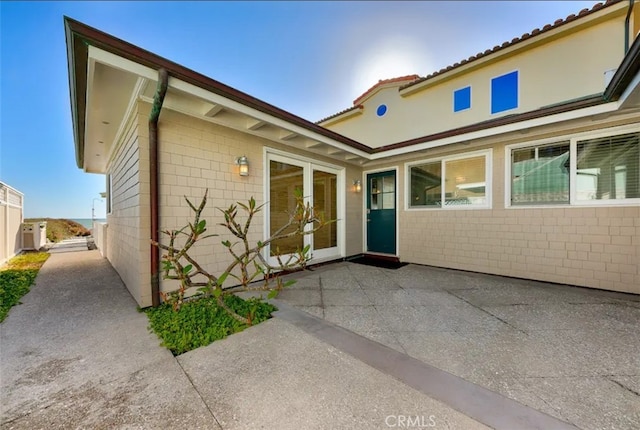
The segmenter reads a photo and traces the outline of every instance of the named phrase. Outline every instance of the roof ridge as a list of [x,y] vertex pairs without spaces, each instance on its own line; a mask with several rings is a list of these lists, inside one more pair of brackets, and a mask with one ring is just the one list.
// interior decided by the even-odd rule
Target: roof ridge
[[315,122],[315,124],[319,124],[328,120],[329,120],[356,109],[362,109],[363,107],[360,103],[361,100],[375,89],[383,85],[390,83],[400,82],[407,81],[413,81],[421,77],[417,74],[407,75],[393,78],[385,79],[381,79],[375,84],[363,93],[353,101],[353,106],[347,108],[323,118]]
[[575,20],[580,19],[597,11],[615,4],[622,2],[624,0],[607,0],[603,2],[596,3],[591,9],[585,8],[581,10],[576,14],[569,14],[565,19],[560,18],[555,20],[553,24],[547,24],[540,28],[536,28],[529,32],[523,34],[519,37],[515,37],[510,41],[504,41],[501,45],[497,45],[490,49],[485,50],[453,64],[445,67],[424,77],[419,78],[414,81],[400,87],[400,91],[454,69],[506,48],[544,33]]
[[377,80],[379,81],[371,87],[353,101],[354,106],[359,104],[365,96],[366,96],[370,93],[375,89],[383,85],[391,83],[407,81],[415,81],[421,77],[417,74],[410,74],[412,75],[407,75],[393,78]]

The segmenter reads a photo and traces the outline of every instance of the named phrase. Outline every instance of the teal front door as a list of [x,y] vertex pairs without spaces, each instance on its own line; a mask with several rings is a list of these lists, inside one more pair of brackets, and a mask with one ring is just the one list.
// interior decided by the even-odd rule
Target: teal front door
[[396,255],[396,175],[395,171],[367,174],[367,252],[372,252],[390,254]]

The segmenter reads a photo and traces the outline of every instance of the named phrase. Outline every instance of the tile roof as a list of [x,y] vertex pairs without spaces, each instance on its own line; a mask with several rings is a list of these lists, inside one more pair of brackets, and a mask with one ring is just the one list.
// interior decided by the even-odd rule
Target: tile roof
[[400,91],[445,73],[451,70],[464,65],[501,50],[512,46],[516,44],[549,31],[593,13],[604,8],[625,0],[606,0],[606,3],[597,3],[590,9],[586,8],[581,10],[578,14],[572,14],[563,19],[558,19],[552,24],[547,24],[540,28],[536,28],[530,32],[514,38],[510,41],[504,41],[501,45],[497,45],[492,48],[476,54],[439,70],[426,76],[420,78],[401,87]]
[[420,76],[416,74],[411,74],[413,75],[408,75],[384,80],[380,80],[374,85],[353,101],[353,105],[358,105],[364,98],[370,94],[376,89],[386,84],[395,83],[399,82],[410,81],[407,85],[411,85],[414,81],[420,78]]
[[402,82],[409,81],[410,82],[420,78],[420,75],[414,74],[410,75],[393,78],[382,80],[380,80],[374,85],[353,101],[354,106],[345,109],[337,113],[331,115],[327,117],[320,119],[314,123],[319,124],[326,121],[337,117],[345,113],[352,111],[356,109],[363,109],[363,106],[360,104],[361,100],[371,93],[380,86],[391,83]]
[[353,110],[359,109],[363,109],[363,105],[356,105],[351,107],[350,107],[331,115],[327,117],[321,119],[315,122],[317,124],[324,122],[342,115],[348,112],[355,111]]

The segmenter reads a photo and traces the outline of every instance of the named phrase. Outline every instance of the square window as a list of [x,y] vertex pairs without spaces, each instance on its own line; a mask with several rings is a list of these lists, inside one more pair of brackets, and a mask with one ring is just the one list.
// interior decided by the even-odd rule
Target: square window
[[462,88],[454,91],[454,112],[458,112],[463,110],[470,109],[471,105],[471,88],[469,85],[468,87]]
[[539,204],[569,204],[569,177],[570,173],[569,152],[570,145],[569,141],[540,146],[535,146],[512,150],[511,177],[511,201],[512,205]]
[[491,82],[491,113],[493,114],[517,108],[518,106],[518,71],[514,71],[509,73],[492,79]]
[[488,192],[489,170],[487,161],[490,153],[484,152],[477,155],[448,158],[437,161],[430,161],[410,166],[409,171],[410,181],[408,206],[412,208],[444,208],[467,207],[486,208],[490,206]]
[[617,136],[578,141],[577,146],[576,197],[577,201],[600,200],[633,199],[640,198],[640,133],[632,133]]

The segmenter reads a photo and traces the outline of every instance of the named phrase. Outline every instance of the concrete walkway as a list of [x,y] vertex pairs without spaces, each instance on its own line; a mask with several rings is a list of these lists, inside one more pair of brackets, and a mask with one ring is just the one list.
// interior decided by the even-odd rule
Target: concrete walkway
[[[281,295],[281,308],[275,318],[221,341],[174,358],[147,329],[146,315],[136,312],[135,303],[108,262],[95,251],[53,254],[39,273],[35,286],[0,326],[1,428],[224,428],[307,429],[412,427],[454,429],[497,428],[569,428],[571,423],[585,429],[640,428],[639,339],[640,297],[596,292],[413,266],[391,271],[345,262],[294,275],[300,279],[294,288]],[[578,307],[568,312],[566,302]]]
[[[89,242],[87,237],[74,237],[52,244],[48,252],[53,253],[75,252],[82,251],[87,251],[89,248]],[[90,239],[93,241],[93,238]]]
[[186,375],[169,351],[160,347],[156,336],[147,331],[147,316],[136,311],[136,304],[107,260],[102,259],[97,250],[52,254],[41,270],[31,291],[21,299],[22,305],[15,306],[0,327],[0,350],[1,426],[8,429],[95,428],[135,427],[140,428],[161,428],[182,426],[186,428],[215,428],[215,420]]

